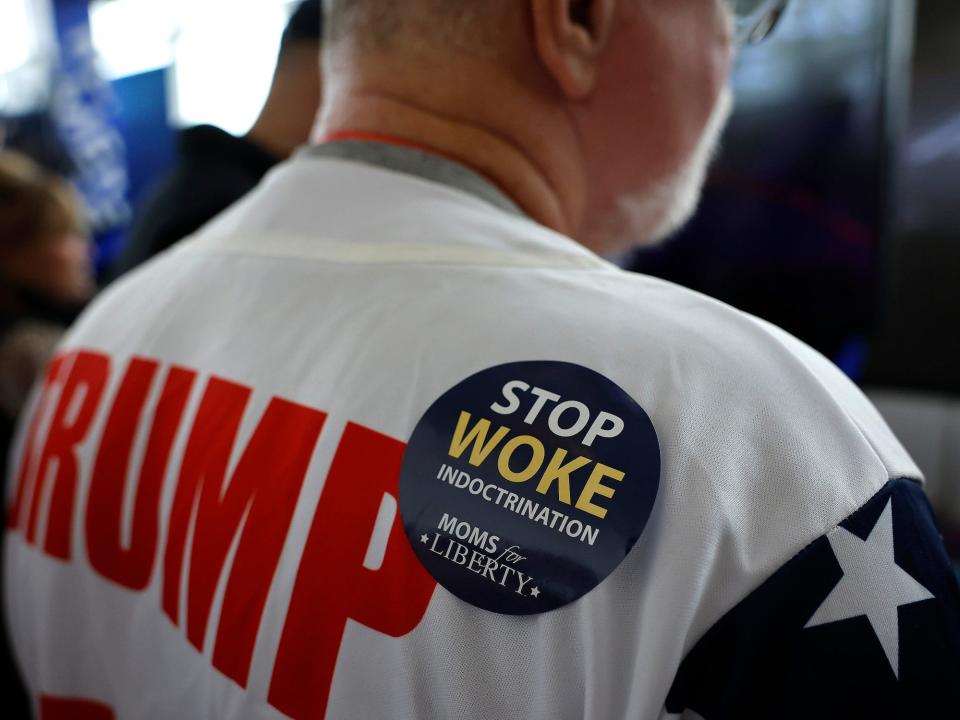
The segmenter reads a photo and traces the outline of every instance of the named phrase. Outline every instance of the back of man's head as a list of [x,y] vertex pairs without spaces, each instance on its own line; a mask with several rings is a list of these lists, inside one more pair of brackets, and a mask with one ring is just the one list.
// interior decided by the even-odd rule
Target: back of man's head
[[729,111],[728,69],[732,52],[732,26],[727,0],[405,0],[326,0],[325,79],[331,92],[323,123],[324,132],[351,130],[400,134],[458,158],[493,177],[534,218],[602,252],[661,238],[682,223],[694,210],[707,164]]
[[420,28],[420,42],[469,44],[469,39],[477,37],[503,0],[407,0],[403,2],[392,2],[388,0],[325,0],[327,22],[326,42],[332,45],[345,41],[368,48],[385,48],[396,42],[410,38],[411,31]]

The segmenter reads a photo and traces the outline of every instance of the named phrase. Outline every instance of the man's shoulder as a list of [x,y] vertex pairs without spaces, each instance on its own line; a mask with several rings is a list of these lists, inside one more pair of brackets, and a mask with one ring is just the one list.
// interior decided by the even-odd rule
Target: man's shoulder
[[[305,290],[316,300],[324,293],[311,284],[285,282],[285,272],[301,274],[310,266],[323,276],[351,274],[358,280],[347,289],[336,290],[336,303],[346,309],[358,297],[364,304],[381,295],[391,307],[402,301],[405,295],[434,299],[421,307],[421,324],[449,330],[468,327],[502,350],[513,348],[517,355],[551,356],[576,361],[610,375],[630,392],[652,397],[657,404],[673,402],[686,413],[711,419],[715,426],[711,434],[720,437],[747,424],[766,434],[793,434],[797,428],[841,427],[858,441],[846,451],[879,460],[892,474],[917,476],[916,468],[862,392],[828,360],[801,341],[773,325],[716,300],[664,280],[622,271],[563,237],[523,219],[500,217],[471,208],[484,229],[469,227],[467,235],[483,232],[481,242],[440,241],[418,230],[392,226],[386,243],[372,242],[333,230],[332,237],[270,228],[241,235],[246,213],[243,207],[116,286],[98,305],[104,321],[148,295],[155,306],[165,295],[203,295],[209,284],[191,279],[207,260],[218,263],[230,258],[244,258],[244,274],[256,274],[259,257],[264,280],[258,283],[265,304],[271,304],[269,293],[287,296]],[[439,237],[451,224],[429,230]],[[363,274],[367,268],[377,276],[376,282]],[[403,235],[418,238],[418,243],[406,242]]]
[[[916,469],[863,395],[826,359],[783,331],[725,304],[663,280],[622,271],[569,238],[459,191],[353,163],[307,159],[293,162],[188,243],[146,269],[100,305],[124,310],[146,293],[154,302],[173,287],[190,296],[213,292],[210,276],[191,281],[203,255],[218,264],[243,257],[243,283],[257,285],[267,306],[277,298],[308,292],[312,303],[327,298],[348,313],[352,302],[367,304],[379,297],[390,308],[416,297],[419,316],[410,323],[459,337],[465,328],[489,340],[490,357],[551,357],[577,362],[609,375],[629,392],[662,409],[685,413],[680,429],[694,426],[692,418],[705,418],[711,425],[709,436],[734,442],[733,432],[749,428],[759,438],[793,437],[829,426],[851,442],[836,453],[879,462],[893,473],[916,476]],[[309,269],[324,280],[289,282]],[[369,193],[357,197],[354,184]],[[463,358],[466,367],[477,358]]]
[[[645,313],[646,325],[635,331],[636,342],[646,345],[658,341],[657,361],[662,363],[663,384],[682,405],[685,416],[700,416],[704,421],[685,423],[702,438],[708,434],[733,447],[749,447],[757,462],[762,454],[766,462],[778,468],[777,475],[823,473],[849,488],[863,484],[859,491],[866,500],[890,478],[922,478],[919,470],[872,404],[854,382],[824,355],[789,333],[767,321],[700,294],[657,279],[632,277],[633,311]],[[808,486],[815,494],[816,482]],[[855,473],[857,463],[863,471]]]
[[[918,476],[915,467],[864,394],[833,362],[798,338],[771,323],[712,298],[663,280],[633,273],[620,272],[585,278],[585,292],[595,297],[588,315],[638,352],[653,348],[653,356],[673,368],[668,385],[682,396],[721,403],[727,412],[737,409],[755,414],[758,419],[787,415],[798,423],[809,417],[822,419],[835,415],[835,422],[856,427],[863,440],[897,475]],[[602,304],[610,306],[607,312],[600,312]]]
[[593,341],[602,339],[601,346],[643,375],[659,370],[661,386],[684,399],[722,403],[727,410],[741,409],[778,415],[789,413],[798,421],[804,413],[820,416],[826,410],[839,411],[839,417],[860,427],[866,440],[875,440],[881,445],[897,442],[858,387],[830,360],[798,338],[771,323],[712,298],[662,279],[608,268],[590,272],[541,274],[540,282],[525,280],[527,295],[551,299],[543,303],[543,316]]

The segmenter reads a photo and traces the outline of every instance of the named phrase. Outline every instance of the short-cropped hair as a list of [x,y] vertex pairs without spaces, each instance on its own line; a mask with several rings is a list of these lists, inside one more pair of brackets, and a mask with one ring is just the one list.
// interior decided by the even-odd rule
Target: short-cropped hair
[[[490,6],[494,0],[324,0],[326,15],[326,27],[325,42],[332,45],[347,39],[359,47],[382,47],[387,45],[409,27],[418,25],[423,29],[427,25],[436,37],[430,38],[462,45],[477,28],[477,14]],[[420,42],[428,39],[421,36]]]

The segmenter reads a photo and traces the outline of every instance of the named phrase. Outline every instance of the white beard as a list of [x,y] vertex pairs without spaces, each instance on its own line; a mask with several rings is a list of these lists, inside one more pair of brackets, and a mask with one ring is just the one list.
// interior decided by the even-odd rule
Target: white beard
[[733,93],[726,87],[719,97],[698,144],[688,158],[674,174],[657,182],[641,194],[627,194],[617,199],[614,209],[600,225],[590,246],[612,251],[659,243],[682,227],[693,215],[699,203],[708,168],[716,154],[722,134],[733,108]]

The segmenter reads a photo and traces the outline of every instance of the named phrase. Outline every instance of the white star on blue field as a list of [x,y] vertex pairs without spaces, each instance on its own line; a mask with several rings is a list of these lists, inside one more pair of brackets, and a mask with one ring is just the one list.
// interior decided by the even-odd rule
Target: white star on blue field
[[935,598],[932,594],[897,564],[894,558],[894,538],[892,516],[892,501],[888,501],[886,507],[865,541],[842,527],[838,527],[826,536],[844,575],[804,627],[811,628],[862,616],[866,616],[881,645],[895,676],[899,678],[899,626],[898,607]]

